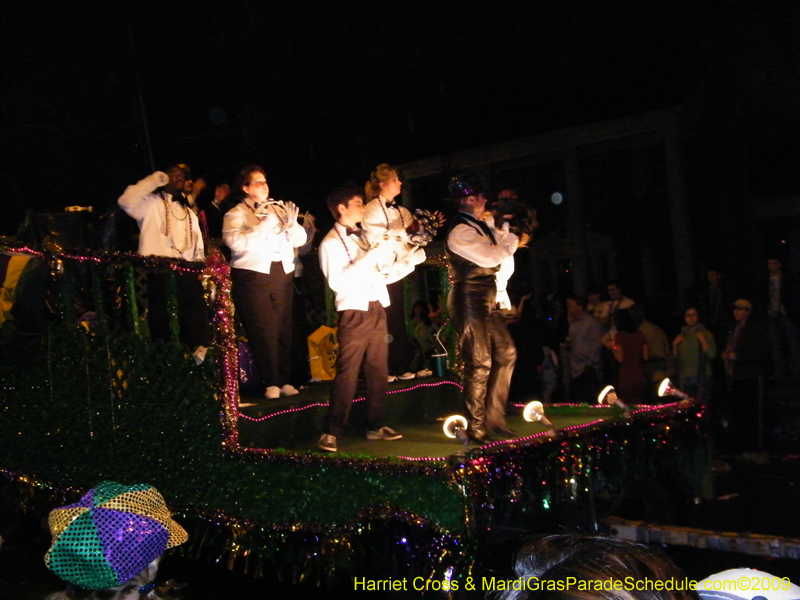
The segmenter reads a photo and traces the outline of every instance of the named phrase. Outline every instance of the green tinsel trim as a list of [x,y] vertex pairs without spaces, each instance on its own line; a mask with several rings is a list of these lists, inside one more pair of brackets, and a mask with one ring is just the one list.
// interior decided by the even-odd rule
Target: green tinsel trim
[[127,310],[127,324],[134,337],[138,338],[141,337],[141,328],[139,320],[138,308],[137,304],[135,282],[135,272],[133,267],[128,265],[123,268],[124,286],[124,299]]
[[167,313],[169,317],[169,323],[170,341],[176,344],[180,344],[180,330],[178,314],[177,287],[176,275],[174,271],[170,271],[166,275],[167,307]]

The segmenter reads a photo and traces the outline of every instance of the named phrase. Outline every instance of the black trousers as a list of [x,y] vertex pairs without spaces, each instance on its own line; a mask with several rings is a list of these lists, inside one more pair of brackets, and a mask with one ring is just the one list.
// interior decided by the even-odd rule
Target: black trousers
[[346,310],[339,313],[338,338],[339,351],[337,361],[337,369],[330,398],[328,411],[323,421],[323,433],[335,436],[340,435],[349,416],[357,385],[358,376],[362,363],[366,382],[366,396],[369,430],[377,430],[385,425],[385,413],[384,408],[385,396],[388,389],[388,349],[386,312],[378,301],[369,302],[368,311]]
[[468,433],[481,437],[491,429],[506,429],[505,408],[517,355],[515,346],[502,315],[491,311],[495,298],[495,289],[482,286],[470,286],[456,283],[451,289],[447,305],[459,337],[458,341],[464,365],[463,398],[468,417]]
[[729,426],[729,444],[731,451],[738,453],[741,452],[758,450],[762,447],[759,441],[760,427],[760,421],[763,417],[759,411],[759,403],[761,386],[758,375],[746,378],[734,379],[729,395],[730,414],[731,418]]
[[570,384],[570,402],[593,404],[596,403],[600,381],[595,368],[591,366],[586,366],[580,375],[571,379]]
[[[197,273],[174,272],[178,308],[178,319],[180,331],[180,341],[192,348],[199,346],[210,346],[212,339],[212,331],[208,308],[204,298],[204,292]],[[147,276],[148,294],[148,323],[152,339],[170,340],[170,316],[167,309],[167,283],[169,274],[152,272]]]
[[285,273],[281,262],[272,262],[269,274],[243,269],[231,268],[232,294],[236,309],[240,314],[254,353],[259,373],[264,385],[281,387],[291,381],[292,308],[293,296],[293,273]]

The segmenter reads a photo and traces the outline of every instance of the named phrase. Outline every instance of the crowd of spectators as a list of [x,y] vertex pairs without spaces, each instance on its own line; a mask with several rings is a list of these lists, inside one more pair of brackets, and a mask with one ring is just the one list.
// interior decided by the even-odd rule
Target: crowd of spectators
[[[652,322],[645,313],[646,304],[627,292],[621,281],[609,281],[604,290],[596,285],[590,286],[586,297],[569,294],[562,300],[554,299],[542,318],[531,308],[515,313],[511,331],[522,329],[526,333],[516,336],[519,346],[535,344],[536,351],[520,352],[512,394],[530,396],[532,388],[548,400],[584,403],[597,401],[598,392],[607,385],[613,385],[619,398],[627,404],[659,404],[658,385],[667,377],[674,385],[702,403],[721,430],[720,440],[727,452],[754,452],[763,446],[763,418],[755,418],[754,407],[761,406],[766,383],[800,381],[800,355],[797,332],[800,295],[789,272],[778,258],[769,258],[760,277],[762,294],[737,294],[724,280],[719,267],[708,267],[703,282],[687,294],[687,304],[673,307],[671,318]],[[544,373],[555,366],[558,374],[555,388]],[[554,362],[550,354],[553,348],[560,350]],[[540,374],[532,383],[531,372]]]

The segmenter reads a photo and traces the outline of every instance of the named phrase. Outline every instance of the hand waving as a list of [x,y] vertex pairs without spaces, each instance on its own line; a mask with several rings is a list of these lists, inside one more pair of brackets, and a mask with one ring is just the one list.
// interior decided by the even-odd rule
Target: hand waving
[[287,228],[292,226],[296,224],[299,214],[299,209],[295,203],[291,202],[285,202],[284,206],[286,213],[286,224]]

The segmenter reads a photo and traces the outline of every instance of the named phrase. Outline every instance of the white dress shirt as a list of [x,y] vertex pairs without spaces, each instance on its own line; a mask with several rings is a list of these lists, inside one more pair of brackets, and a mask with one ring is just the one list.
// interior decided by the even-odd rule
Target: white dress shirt
[[395,262],[402,262],[414,266],[425,261],[427,257],[422,247],[410,241],[407,230],[416,220],[406,208],[392,202],[390,207],[385,205],[389,202],[384,196],[380,196],[367,203],[362,223],[367,239],[372,246],[381,245],[385,246],[385,263],[381,266],[382,270],[390,270]]
[[490,216],[484,220],[494,235],[497,243],[492,247],[490,239],[480,231],[478,225],[470,225],[463,223],[457,224],[450,232],[446,241],[447,246],[450,251],[481,267],[487,268],[499,266],[508,257],[513,255],[519,245],[519,238],[508,230],[508,223],[500,231],[494,227],[494,218]]
[[318,250],[321,268],[326,278],[329,287],[334,292],[337,311],[350,310],[368,310],[369,302],[378,301],[386,308],[390,303],[387,285],[401,279],[414,270],[413,265],[396,263],[389,269],[382,268],[387,250],[383,249],[381,245],[371,248],[364,233],[348,235],[346,228],[337,222],[321,243]]
[[244,269],[269,274],[272,262],[281,262],[285,273],[291,273],[295,270],[294,259],[294,248],[302,246],[306,242],[307,236],[305,229],[299,224],[295,222],[284,231],[279,232],[280,221],[278,215],[273,212],[266,217],[256,217],[249,199],[245,199],[225,214],[223,224],[223,241],[232,251],[231,268]]
[[140,231],[138,254],[143,255],[154,255],[193,261],[204,261],[204,246],[198,218],[192,210],[178,202],[173,201],[171,194],[164,192],[155,192],[162,183],[163,173],[157,172],[143,179],[135,184],[128,186],[118,201],[119,206],[138,223]]
[[506,310],[512,310],[513,307],[507,290],[507,284],[514,272],[515,264],[513,255],[504,258],[500,264],[500,269],[495,275],[496,289],[496,302],[499,308]]
[[383,195],[366,203],[364,220],[361,222],[370,243],[374,244],[390,238],[400,242],[408,242],[408,235],[406,230],[415,220],[412,214],[404,207],[396,203],[389,207],[385,206],[388,201]]

